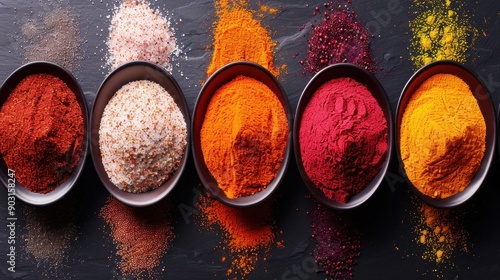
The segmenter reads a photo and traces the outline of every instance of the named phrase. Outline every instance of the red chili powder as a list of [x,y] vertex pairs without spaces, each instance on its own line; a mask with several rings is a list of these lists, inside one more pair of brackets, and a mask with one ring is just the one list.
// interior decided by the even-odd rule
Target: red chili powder
[[169,204],[164,201],[148,207],[142,208],[128,206],[122,203],[113,197],[109,197],[100,214],[110,228],[113,240],[117,247],[116,255],[122,257],[118,264],[123,276],[132,276],[136,278],[155,278],[154,269],[160,264],[160,260],[165,253],[171,241],[174,237],[173,228],[171,225],[171,218],[169,214]]
[[[308,44],[307,58],[305,62],[301,60],[301,64],[305,64],[304,70],[307,72],[315,73],[327,66],[336,63],[346,62],[358,65],[370,71],[375,71],[376,68],[371,55],[371,49],[368,41],[369,35],[368,31],[356,20],[356,14],[348,8],[330,2],[323,5],[327,9],[323,14],[323,20],[317,25],[313,26]],[[320,8],[316,7],[314,15],[320,12]]]
[[303,113],[299,131],[299,141],[302,160],[305,171],[310,179],[328,198],[345,204],[350,198],[363,190],[379,172],[385,159],[388,147],[388,132],[387,121],[377,101],[365,86],[349,78],[338,78],[325,83],[314,93]]
[[334,212],[318,203],[316,205],[312,212],[312,221],[311,226],[313,229],[313,233],[312,237],[317,245],[313,252],[315,258],[319,268],[333,279],[353,279],[353,268],[360,254],[361,244],[361,233],[358,229],[343,221],[343,217],[338,213]]
[[9,96],[0,111],[0,152],[8,167],[16,171],[16,176],[19,182],[30,191],[40,193],[46,193],[53,190],[70,176],[81,157],[83,138],[83,114],[74,94],[63,81],[56,77],[46,74],[34,74],[23,79]]
[[267,256],[272,245],[276,243],[279,248],[283,246],[281,241],[276,241],[276,234],[274,230],[274,221],[272,215],[272,199],[265,202],[254,207],[246,208],[236,208],[227,206],[212,198],[204,196],[200,196],[197,203],[201,213],[200,219],[198,221],[205,229],[214,230],[215,226],[221,229],[223,238],[221,245],[224,253],[222,261],[228,259],[231,263],[227,272],[227,276],[240,279],[245,277],[253,271],[258,260],[261,259],[266,260]]

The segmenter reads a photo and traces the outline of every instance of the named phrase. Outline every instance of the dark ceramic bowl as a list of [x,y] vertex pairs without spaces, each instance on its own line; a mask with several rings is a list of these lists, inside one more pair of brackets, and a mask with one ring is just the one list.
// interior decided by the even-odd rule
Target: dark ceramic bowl
[[[227,65],[215,72],[206,82],[201,90],[195,105],[192,127],[192,146],[195,165],[199,176],[206,189],[216,198],[220,201],[230,206],[241,207],[251,206],[259,203],[265,200],[277,187],[281,181],[286,171],[290,155],[291,140],[292,140],[290,129],[292,122],[292,115],[287,98],[280,84],[271,73],[259,65],[248,62],[236,62]],[[217,89],[240,75],[243,75],[257,80],[269,87],[278,98],[284,108],[288,122],[288,140],[282,163],[274,179],[268,185],[265,189],[252,195],[232,199],[228,198],[225,194],[219,187],[217,182],[208,169],[205,162],[201,147],[201,143],[200,134],[206,111],[212,97]]]
[[[0,89],[0,108],[5,103],[9,95],[22,80],[28,76],[34,74],[49,74],[59,78],[69,87],[74,94],[81,108],[84,122],[84,139],[88,139],[88,114],[86,102],[80,86],[72,74],[63,68],[53,63],[40,61],[26,64],[17,69],[9,76]],[[83,169],[88,148],[88,142],[83,140],[81,158],[71,176],[63,182],[54,190],[48,193],[43,194],[32,192],[27,189],[18,182],[16,182],[15,191],[17,198],[31,205],[46,205],[54,202],[60,199],[71,190],[77,181]],[[8,173],[8,169],[2,157],[0,157],[0,179],[6,187],[11,183]]]
[[463,191],[447,198],[443,199],[433,198],[423,194],[414,186],[408,178],[404,171],[404,175],[412,190],[426,203],[431,206],[441,208],[449,208],[460,205],[472,197],[481,185],[491,165],[494,153],[496,138],[496,120],[494,108],[491,100],[486,89],[476,76],[464,66],[458,63],[451,61],[438,61],[427,65],[418,70],[409,80],[405,86],[400,97],[397,109],[396,126],[396,139],[397,155],[400,166],[404,166],[401,156],[400,147],[400,128],[403,115],[412,95],[420,86],[425,81],[434,75],[443,73],[455,75],[465,81],[469,86],[477,101],[486,123],[486,148],[484,157],[479,168],[469,184]]
[[[166,196],[175,186],[178,182],[184,170],[188,160],[190,137],[189,128],[190,120],[188,106],[182,91],[175,79],[162,68],[153,63],[142,61],[134,61],[125,64],[119,67],[108,75],[103,82],[100,87],[95,100],[91,116],[90,128],[91,142],[91,154],[97,173],[107,190],[116,198],[127,205],[134,206],[147,206],[156,203]],[[187,126],[187,144],[179,168],[173,173],[171,177],[158,188],[142,193],[131,193],[120,189],[111,182],[103,166],[101,154],[99,146],[99,129],[102,115],[106,106],[115,93],[124,85],[130,82],[139,80],[148,80],[157,83],[167,90],[172,97],[182,113]]]
[[[306,186],[315,198],[323,204],[332,208],[342,210],[355,208],[369,199],[375,192],[384,178],[389,165],[392,151],[392,141],[393,129],[390,105],[384,89],[375,77],[366,70],[354,65],[346,63],[342,63],[329,66],[323,69],[314,76],[309,82],[302,93],[298,105],[295,116],[293,134],[294,148],[297,165],[301,176]],[[311,98],[321,85],[333,79],[345,77],[353,79],[366,86],[377,101],[381,108],[387,121],[388,129],[388,150],[383,164],[380,170],[373,180],[359,193],[350,198],[345,204],[328,198],[324,194],[309,178],[304,168],[301,156],[299,137],[299,132],[302,115]]]

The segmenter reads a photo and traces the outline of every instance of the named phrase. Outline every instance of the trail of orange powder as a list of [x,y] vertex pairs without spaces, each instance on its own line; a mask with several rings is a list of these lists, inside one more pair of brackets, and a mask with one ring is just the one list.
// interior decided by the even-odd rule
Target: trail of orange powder
[[276,243],[278,246],[282,246],[282,242],[276,240],[276,235],[273,229],[274,223],[272,216],[272,201],[267,201],[254,207],[248,208],[235,208],[227,206],[212,198],[205,196],[200,196],[197,205],[201,211],[201,216],[199,221],[202,227],[211,230],[218,227],[222,232],[223,239],[221,243],[224,253],[222,261],[229,260],[230,264],[226,274],[232,278],[244,278],[253,271],[258,260],[266,258],[272,245]]

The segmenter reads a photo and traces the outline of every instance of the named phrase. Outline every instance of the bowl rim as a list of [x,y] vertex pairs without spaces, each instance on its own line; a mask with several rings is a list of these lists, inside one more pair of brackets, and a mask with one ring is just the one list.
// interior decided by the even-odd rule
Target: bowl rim
[[[401,92],[397,105],[395,123],[395,134],[396,154],[400,168],[400,173],[405,179],[413,193],[426,204],[435,208],[448,209],[460,206],[471,199],[484,182],[492,163],[493,157],[495,153],[497,134],[496,121],[497,117],[490,94],[487,88],[478,77],[477,74],[468,67],[458,62],[450,60],[438,60],[423,66],[413,73],[406,83]],[[488,128],[492,130],[491,137],[491,143],[488,147],[488,134],[486,134],[486,142],[485,153],[478,169],[470,182],[464,190],[444,199],[433,198],[422,193],[416,188],[407,176],[401,156],[400,143],[399,145],[400,126],[399,124],[407,107],[402,108],[402,104],[404,97],[408,94],[409,86],[419,77],[426,74],[431,69],[439,66],[446,66],[460,69],[468,74],[477,81],[478,85],[483,89],[487,105],[492,112],[494,117],[488,121],[483,113],[482,113],[488,132]],[[476,95],[474,90],[471,89],[469,83],[468,85],[481,110],[483,112],[483,108]],[[453,73],[447,72],[438,72],[426,78],[426,80],[436,74],[451,74],[464,80],[464,78]],[[474,185],[473,191],[464,192]],[[480,174],[478,170],[484,166],[484,171]],[[411,95],[415,94],[412,91]]]
[[[103,80],[99,87],[94,100],[90,117],[89,126],[90,151],[97,174],[101,182],[111,195],[124,204],[135,207],[147,207],[160,201],[168,195],[178,184],[184,172],[189,158],[190,144],[190,119],[189,108],[184,93],[175,78],[164,68],[152,62],[141,60],[135,60],[124,63],[109,73]],[[165,181],[157,188],[141,193],[133,193],[121,190],[109,180],[108,174],[104,171],[102,173],[100,169],[104,170],[99,144],[99,129],[92,131],[95,124],[97,116],[97,112],[96,108],[99,104],[98,100],[104,86],[115,76],[126,69],[133,67],[143,67],[158,72],[170,82],[177,92],[176,94],[183,108],[176,103],[180,110],[186,123],[186,143],[179,167],[174,172],[170,178]],[[124,196],[137,197],[142,196],[153,191],[160,193],[149,200],[141,201],[127,198]],[[137,79],[132,79],[124,83],[121,83],[120,87],[133,81],[144,80],[148,80],[156,83],[163,87],[172,98],[174,96],[158,82],[147,78],[139,78]],[[105,108],[116,91],[115,91],[107,101],[103,108]],[[102,111],[97,119],[101,120],[102,116]],[[100,121],[97,127],[100,128]],[[169,183],[169,186],[164,186]]]
[[[338,210],[349,210],[357,208],[362,205],[371,198],[378,189],[384,180],[392,158],[394,126],[393,125],[393,112],[386,92],[384,88],[377,78],[371,73],[365,69],[357,65],[349,63],[336,63],[325,67],[314,75],[303,89],[295,112],[294,127],[293,131],[294,141],[294,148],[296,163],[303,182],[314,198],[322,204],[330,208]],[[385,116],[387,124],[387,142],[388,146],[384,161],[380,170],[371,182],[359,193],[353,196],[354,200],[352,199],[345,203],[341,203],[326,197],[323,192],[316,187],[309,178],[304,169],[302,161],[300,149],[299,134],[300,126],[303,110],[301,107],[305,108],[316,91],[309,94],[310,89],[315,85],[317,80],[326,79],[327,81],[345,77],[350,78],[365,86],[376,100]],[[358,77],[361,76],[373,83],[372,87],[361,81],[353,75],[330,75],[334,70],[339,72],[344,69],[349,69],[356,73]],[[324,84],[323,81],[318,87]],[[375,94],[373,88],[377,91]]]
[[[16,80],[21,77],[20,81],[31,75],[38,74],[48,74],[62,80],[70,89],[77,101],[82,112],[83,124],[83,136],[81,157],[75,168],[69,178],[59,184],[53,191],[43,194],[32,192],[27,189],[16,180],[15,185],[15,197],[27,204],[34,206],[46,206],[54,203],[66,196],[77,183],[83,171],[86,162],[86,158],[89,149],[88,140],[89,136],[88,132],[89,124],[89,117],[88,106],[82,88],[78,81],[70,71],[63,67],[53,62],[40,60],[26,63],[20,66],[9,75],[0,87],[0,92],[3,92],[5,87]],[[8,188],[7,180],[5,180],[3,170],[1,170],[0,180],[5,187]],[[69,86],[63,79],[68,79],[74,84]],[[59,71],[59,74],[54,74],[54,71]],[[76,93],[72,88],[73,86],[76,90]],[[19,187],[21,191],[16,191]],[[9,92],[9,96],[13,92]],[[61,78],[65,75],[67,77]]]
[[[293,113],[290,107],[288,97],[280,82],[271,72],[262,66],[256,63],[247,61],[234,61],[223,66],[214,72],[206,81],[197,96],[193,112],[192,122],[191,126],[192,142],[191,146],[196,170],[201,183],[211,196],[227,206],[240,208],[256,206],[272,196],[281,183],[286,173],[291,156],[292,142]],[[198,115],[200,114],[202,99],[207,93],[207,89],[220,75],[231,71],[234,67],[243,67],[252,68],[266,76],[277,88],[281,98],[280,103],[282,104],[287,120],[287,128],[288,136],[283,158],[280,167],[272,181],[262,190],[252,195],[231,199],[227,198],[222,190],[218,186],[217,182],[208,169],[203,158],[203,154],[200,146],[200,153],[196,150],[199,145],[200,140],[195,137],[198,133],[195,132],[196,125],[195,123]],[[208,180],[216,183],[220,193],[216,193],[208,186]],[[267,194],[263,195],[259,198],[252,199],[253,196],[260,196],[258,194],[267,190]],[[238,74],[221,84],[226,84],[236,77],[243,74]],[[211,178],[207,179],[203,174],[208,173]],[[215,90],[210,97],[211,98],[215,92]],[[209,99],[207,106],[210,102]],[[203,115],[203,121],[205,116]]]

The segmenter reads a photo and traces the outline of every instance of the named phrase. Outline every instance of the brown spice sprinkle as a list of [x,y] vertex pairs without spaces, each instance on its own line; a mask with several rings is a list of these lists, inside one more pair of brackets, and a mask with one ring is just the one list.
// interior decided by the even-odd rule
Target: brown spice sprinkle
[[159,266],[161,259],[166,252],[171,241],[174,237],[173,228],[171,225],[171,218],[168,211],[168,204],[165,200],[149,207],[141,208],[128,206],[122,203],[113,197],[109,197],[100,214],[111,230],[111,236],[117,249],[116,255],[120,257],[118,266],[123,276],[131,276],[135,278],[154,278],[155,274],[154,269]]

